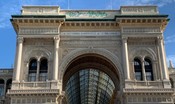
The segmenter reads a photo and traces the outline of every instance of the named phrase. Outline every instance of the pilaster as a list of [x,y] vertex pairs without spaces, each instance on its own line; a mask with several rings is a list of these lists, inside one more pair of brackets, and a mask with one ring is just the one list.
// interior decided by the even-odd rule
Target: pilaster
[[54,61],[53,65],[54,63],[53,68],[53,80],[57,80],[58,78],[58,73],[59,59],[59,49],[60,37],[54,37]]
[[129,38],[125,37],[122,37],[122,41],[123,55],[123,65],[125,76],[125,80],[130,80],[130,73],[129,66],[128,53],[127,40]]
[[16,61],[15,65],[16,63],[15,68],[15,78],[14,76],[15,79],[14,80],[18,82],[20,79],[20,75],[21,63],[22,55],[23,43],[23,39],[24,41],[23,37],[18,37],[17,40],[17,49],[16,53],[17,52],[16,57]]
[[161,37],[157,37],[158,41],[158,43],[160,51],[160,55],[161,65],[162,69],[163,77],[164,80],[168,80],[169,79],[168,76],[167,67],[165,54],[164,45],[163,38]]

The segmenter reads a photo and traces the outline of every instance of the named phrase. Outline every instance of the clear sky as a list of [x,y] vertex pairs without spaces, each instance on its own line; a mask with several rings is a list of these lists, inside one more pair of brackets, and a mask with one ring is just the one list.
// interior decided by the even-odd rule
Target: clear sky
[[16,14],[20,14],[21,7],[24,5],[56,5],[61,7],[61,9],[119,9],[121,5],[122,6],[135,5],[157,5],[161,14],[168,14],[170,19],[170,21],[165,31],[164,35],[167,60],[172,60],[175,66],[175,0],[0,0],[0,37],[1,35],[0,42],[0,68],[10,68],[13,66],[15,57],[16,43],[16,34],[10,22],[11,15]]

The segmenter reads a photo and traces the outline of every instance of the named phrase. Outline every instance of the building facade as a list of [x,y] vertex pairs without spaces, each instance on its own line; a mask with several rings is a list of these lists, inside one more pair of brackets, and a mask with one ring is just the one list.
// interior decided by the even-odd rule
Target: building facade
[[174,90],[169,79],[169,74],[167,66],[164,45],[163,33],[169,19],[167,15],[160,14],[156,6],[123,6],[118,10],[60,10],[60,8],[56,6],[23,6],[21,15],[12,15],[11,21],[17,34],[17,43],[15,64],[11,89],[8,91],[7,95],[10,99],[10,104],[173,104],[173,98]]
[[13,70],[11,69],[0,69],[0,104],[10,104],[10,99],[7,95],[6,97],[7,94],[7,91],[11,88],[12,78]]

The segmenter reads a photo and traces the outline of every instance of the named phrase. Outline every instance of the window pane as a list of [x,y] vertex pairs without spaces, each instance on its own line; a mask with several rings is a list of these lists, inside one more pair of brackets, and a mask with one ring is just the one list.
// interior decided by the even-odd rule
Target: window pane
[[150,72],[146,72],[146,79],[149,81],[153,80],[152,79],[152,73]]
[[138,80],[142,80],[141,72],[135,72],[135,79]]
[[39,81],[46,81],[47,79],[47,73],[40,73],[39,77]]
[[36,81],[36,73],[29,73],[29,79],[27,80],[32,81]]
[[150,60],[146,58],[144,62],[145,66],[146,79],[149,81],[152,81],[153,80],[153,76],[152,65],[151,60]]

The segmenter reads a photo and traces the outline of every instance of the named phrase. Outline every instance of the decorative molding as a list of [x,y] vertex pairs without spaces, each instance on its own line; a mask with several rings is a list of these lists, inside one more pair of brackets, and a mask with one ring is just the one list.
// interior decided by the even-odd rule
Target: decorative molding
[[23,43],[24,39],[23,37],[17,37],[17,42],[19,43]]
[[33,15],[31,14],[40,15],[52,15],[50,14],[54,15],[58,15],[60,10],[61,9],[57,6],[23,6],[22,13],[22,15]]
[[137,47],[135,48],[131,48],[133,49],[129,51],[131,51],[129,55],[130,59],[130,60],[134,60],[134,58],[139,56],[144,59],[144,57],[149,57],[153,60],[157,60],[157,56],[155,52],[152,48],[141,47]]
[[93,40],[89,41],[91,40],[83,40],[79,41],[73,40],[74,41],[64,40],[66,41],[62,41],[61,44],[62,47],[66,46],[71,47],[77,47],[77,48],[82,46],[85,47],[90,47],[88,46],[95,47],[95,46],[102,47],[115,47],[117,45],[121,46],[120,45],[121,42],[113,40],[108,40],[110,41],[105,40],[101,41]]
[[25,46],[26,44],[25,48],[30,46],[34,46],[32,47],[37,46],[45,46],[45,47],[49,46],[49,47],[53,46],[53,39],[51,38],[42,38],[38,37],[40,38],[36,38],[30,37],[32,38],[27,38],[24,43]]
[[34,34],[41,35],[50,34],[50,35],[54,34],[58,34],[59,32],[59,28],[57,27],[21,27],[19,30],[19,34],[21,35],[25,35],[23,34],[28,35],[36,35]]
[[139,88],[137,89],[124,89],[123,92],[126,93],[172,93],[173,94],[174,89],[170,89],[160,88]]
[[70,18],[84,18],[82,17],[91,18],[97,17],[96,18],[98,17],[99,18],[107,17],[109,15],[104,11],[82,11],[84,12],[80,11],[67,11],[66,14],[67,17]]
[[24,60],[27,61],[31,58],[34,57],[37,59],[44,57],[45,57],[49,60],[48,61],[52,60],[52,56],[53,58],[52,54],[53,53],[49,50],[45,48],[35,47],[36,48],[32,47],[28,47],[25,51],[25,53]]
[[61,32],[61,36],[119,36],[120,34],[120,32]]
[[118,72],[120,83],[120,88],[123,88],[124,82],[124,80],[122,76],[124,76],[123,73],[123,72],[122,68],[121,63],[118,57],[109,51],[105,49],[99,48],[91,48],[93,49],[89,48],[91,49],[87,48],[83,48],[79,49],[76,49],[70,52],[63,58],[60,64],[59,70],[60,74],[59,72],[59,78],[61,81],[66,71],[66,67],[70,64],[71,61],[75,59],[75,58],[84,54],[98,54],[103,56],[108,59],[114,64],[117,69],[116,71]]
[[148,14],[158,14],[157,6],[123,6],[119,9],[121,10],[121,14],[145,14],[143,15]]
[[[126,28],[127,27],[123,28],[122,32],[125,33],[129,33],[127,34],[131,33],[161,33],[161,31],[159,27],[155,27],[149,28],[151,27],[147,28],[149,27],[140,27],[134,28],[136,27],[132,28],[134,27],[128,27]],[[140,35],[141,35],[142,34],[140,34]]]

